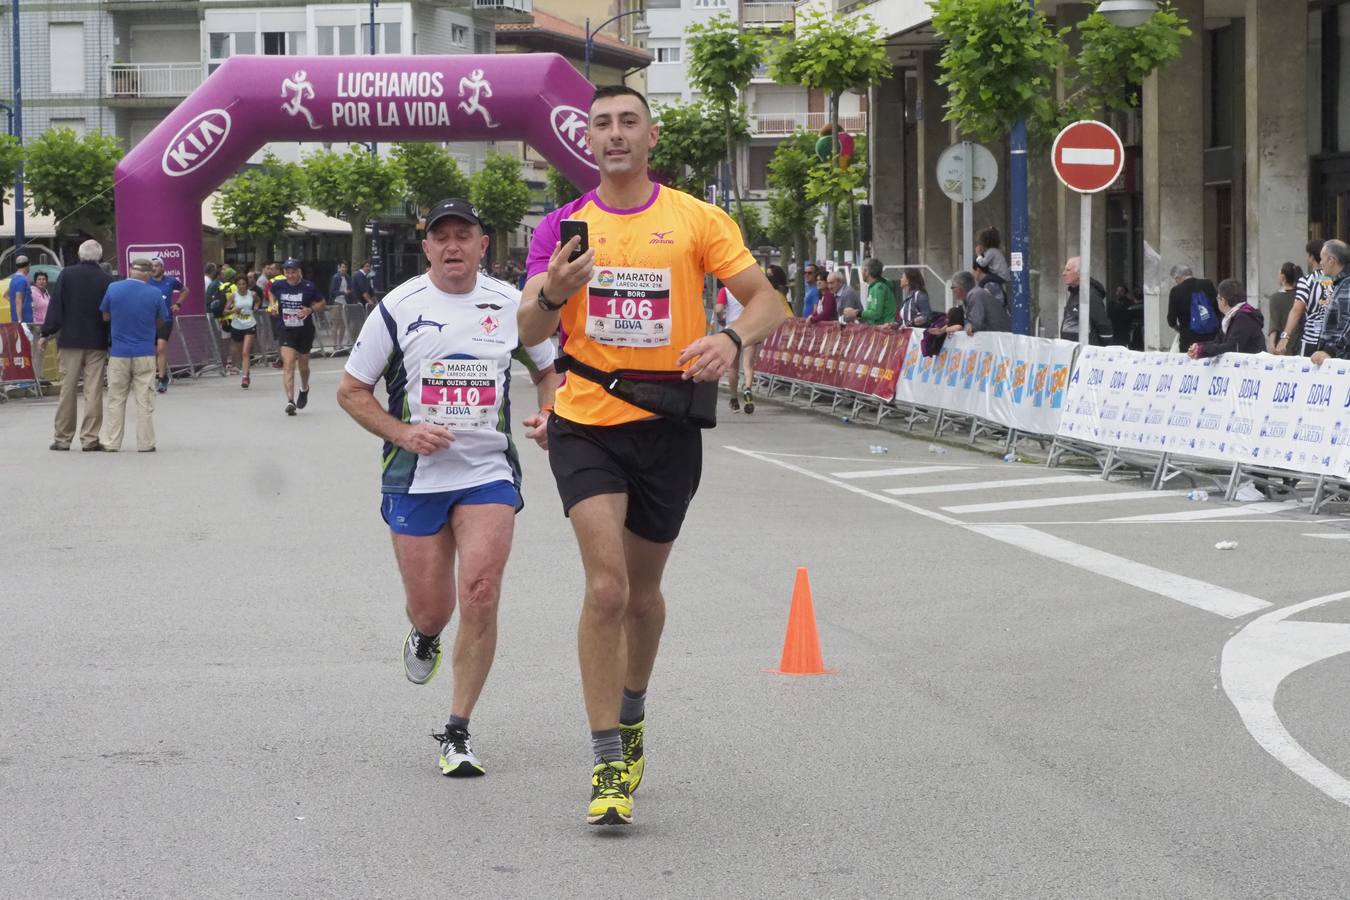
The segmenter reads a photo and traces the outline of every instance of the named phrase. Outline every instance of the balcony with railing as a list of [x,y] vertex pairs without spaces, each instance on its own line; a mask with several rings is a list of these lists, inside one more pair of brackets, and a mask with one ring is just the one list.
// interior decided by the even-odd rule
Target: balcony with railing
[[743,0],[741,7],[741,20],[744,25],[773,26],[794,23],[796,0]]
[[179,63],[111,63],[108,74],[108,94],[113,100],[162,99],[181,99],[186,97],[200,85],[203,79],[203,69],[199,62]]
[[[771,137],[788,136],[799,130],[803,130],[814,133],[819,131],[830,122],[829,114],[822,112],[798,112],[788,113],[754,114],[749,116],[750,132],[752,137]],[[843,130],[849,132],[865,132],[867,127],[867,117],[865,112],[840,115],[840,125]]]
[[533,17],[533,0],[472,0],[472,9],[474,13],[495,22],[508,23],[529,23]]

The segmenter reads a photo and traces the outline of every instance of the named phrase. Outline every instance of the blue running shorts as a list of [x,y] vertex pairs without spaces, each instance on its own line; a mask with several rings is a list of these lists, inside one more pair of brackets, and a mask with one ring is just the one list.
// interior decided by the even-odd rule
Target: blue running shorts
[[520,499],[519,494],[512,481],[500,480],[483,485],[447,492],[417,494],[384,493],[381,508],[382,517],[394,533],[418,536],[432,536],[449,522],[454,507],[461,505],[503,504],[517,509]]

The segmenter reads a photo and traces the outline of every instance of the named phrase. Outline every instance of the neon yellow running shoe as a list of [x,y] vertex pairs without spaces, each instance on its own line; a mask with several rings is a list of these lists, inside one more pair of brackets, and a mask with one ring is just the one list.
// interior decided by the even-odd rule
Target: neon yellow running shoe
[[603,762],[594,766],[592,781],[593,789],[586,822],[592,825],[627,825],[632,823],[632,801],[627,764],[620,762]]
[[645,766],[645,760],[643,746],[643,739],[645,723],[645,718],[632,725],[619,724],[619,729],[623,745],[623,756],[629,772],[629,788],[630,794],[635,793],[643,777]]

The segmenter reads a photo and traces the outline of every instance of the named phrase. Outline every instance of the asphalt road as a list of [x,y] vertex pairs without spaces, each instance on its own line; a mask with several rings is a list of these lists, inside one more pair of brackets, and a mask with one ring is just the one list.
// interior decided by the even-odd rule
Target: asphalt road
[[[7,897],[942,897],[1338,897],[1350,894],[1350,750],[1344,694],[1350,671],[1345,519],[1272,504],[1206,503],[986,456],[762,403],[754,417],[728,414],[705,438],[704,482],[669,569],[669,623],[648,706],[648,767],[630,830],[584,826],[590,761],[573,644],[582,573],[542,452],[523,447],[527,508],[519,518],[503,603],[500,654],[471,728],[489,777],[467,782],[440,777],[434,740],[449,701],[448,667],[426,688],[406,683],[397,659],[405,627],[400,586],[378,507],[377,442],[350,423],[333,400],[338,363],[319,363],[311,408],[287,419],[277,376],[268,369],[246,391],[211,375],[159,398],[157,454],[49,453],[53,400],[0,404],[0,494],[5,523],[0,598],[0,896]],[[796,567],[809,567],[828,676],[775,675]]]

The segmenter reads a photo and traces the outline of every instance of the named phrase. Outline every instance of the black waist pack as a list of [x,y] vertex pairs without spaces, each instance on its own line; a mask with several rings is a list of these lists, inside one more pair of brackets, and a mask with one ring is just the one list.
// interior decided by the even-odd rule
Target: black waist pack
[[683,379],[680,371],[620,370],[609,372],[595,368],[562,353],[555,361],[555,369],[560,373],[572,373],[600,385],[611,395],[627,403],[681,425],[700,428],[715,428],[718,386],[716,381],[698,382]]

